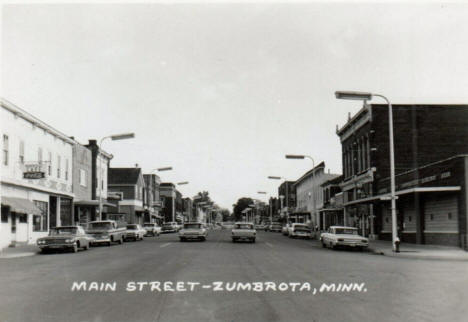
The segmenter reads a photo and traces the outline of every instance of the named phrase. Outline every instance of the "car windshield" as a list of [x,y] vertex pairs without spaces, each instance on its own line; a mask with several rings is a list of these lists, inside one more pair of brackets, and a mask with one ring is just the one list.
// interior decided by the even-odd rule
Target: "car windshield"
[[199,229],[201,228],[201,224],[197,223],[193,223],[195,224],[184,224],[184,229]]
[[306,229],[310,228],[309,227],[305,225],[301,224],[298,224],[294,225],[295,228]]
[[156,224],[144,224],[144,227],[152,227]]
[[347,234],[358,235],[358,233],[357,229],[347,228],[336,228],[335,230],[335,234]]
[[77,232],[77,228],[75,227],[65,227],[61,228],[54,228],[50,231],[50,235],[53,236],[61,235],[76,234]]
[[137,230],[138,228],[138,226],[133,224],[131,225],[127,225],[127,229],[130,230]]
[[235,227],[235,229],[253,229],[253,225],[249,224],[236,224]]
[[93,222],[95,223],[90,223],[88,227],[90,228],[88,229],[108,229],[112,228],[112,226],[110,222]]
[[169,227],[173,226],[173,223],[166,223],[162,226]]

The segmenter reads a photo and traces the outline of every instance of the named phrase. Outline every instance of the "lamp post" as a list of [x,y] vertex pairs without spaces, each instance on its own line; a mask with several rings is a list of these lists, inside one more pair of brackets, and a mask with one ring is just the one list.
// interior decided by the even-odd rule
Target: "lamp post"
[[286,159],[303,159],[307,158],[311,160],[312,162],[312,178],[313,182],[312,185],[313,205],[313,214],[317,225],[318,222],[316,214],[316,207],[315,188],[315,163],[314,159],[310,156],[306,155],[285,155]]
[[98,183],[99,187],[99,220],[102,220],[102,207],[103,209],[102,200],[102,192],[103,178],[102,163],[101,150],[102,144],[104,140],[109,138],[114,141],[117,140],[121,140],[130,139],[135,137],[135,133],[125,133],[121,134],[117,134],[104,137],[99,141],[98,148],[98,152],[97,156],[99,159],[99,167],[100,179]]
[[391,193],[390,197],[391,201],[392,231],[392,247],[394,252],[398,251],[396,245],[397,235],[396,208],[395,179],[395,168],[394,145],[393,122],[393,114],[392,105],[389,99],[384,96],[384,95],[366,92],[340,91],[336,91],[335,95],[337,99],[356,100],[360,100],[366,102],[367,100],[371,100],[374,96],[379,97],[385,100],[388,106],[389,128],[389,139],[390,161],[390,187]]

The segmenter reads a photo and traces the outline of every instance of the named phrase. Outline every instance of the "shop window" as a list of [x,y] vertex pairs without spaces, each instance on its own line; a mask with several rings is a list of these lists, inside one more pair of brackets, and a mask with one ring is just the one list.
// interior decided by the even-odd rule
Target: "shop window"
[[431,222],[434,218],[433,214],[430,214],[431,215],[429,215]]
[[452,218],[452,213],[448,213],[448,219],[451,220]]
[[86,187],[87,185],[87,174],[86,170],[82,169],[79,170],[80,173],[79,182],[81,186]]
[[411,222],[412,221],[412,217],[410,215],[408,218],[408,222]]
[[52,153],[50,152],[48,152],[48,175],[51,176],[52,174]]
[[17,215],[20,223],[27,223],[27,214],[19,214]]
[[389,218],[387,217],[385,217],[385,222],[388,223],[389,223]]
[[61,157],[59,156],[57,156],[57,178],[60,178],[61,172]]
[[33,202],[37,208],[38,207],[40,209],[41,213],[40,215],[33,215],[33,231],[47,231],[48,223],[48,203],[46,202],[34,200]]

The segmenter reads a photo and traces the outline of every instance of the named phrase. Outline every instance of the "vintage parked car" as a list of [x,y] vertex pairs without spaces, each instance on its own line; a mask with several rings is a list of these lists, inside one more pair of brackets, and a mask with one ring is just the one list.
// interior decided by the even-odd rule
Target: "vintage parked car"
[[246,240],[255,243],[256,239],[256,231],[253,223],[249,223],[239,222],[234,224],[234,226],[232,230],[232,241],[234,242],[242,240]]
[[330,226],[326,233],[322,233],[320,238],[322,246],[325,248],[328,247],[334,249],[338,247],[349,247],[356,248],[360,250],[364,249],[368,247],[368,239],[359,235],[358,229],[353,227],[337,226]]
[[299,223],[294,223],[289,226],[288,230],[288,234],[290,238],[294,238],[298,237],[310,239],[312,235],[311,234],[311,230],[309,226],[305,224]]
[[203,241],[205,241],[208,233],[207,230],[202,223],[196,222],[188,222],[184,223],[183,227],[179,232],[179,237],[181,242],[191,239],[195,239]]
[[272,222],[267,228],[268,231],[273,232],[280,232],[282,231],[282,227],[281,223],[277,222]]
[[179,231],[179,227],[177,223],[175,222],[167,222],[163,224],[161,231],[163,233],[173,233]]
[[123,242],[126,229],[125,227],[119,227],[116,221],[112,220],[104,220],[102,221],[97,221],[89,222],[87,227],[86,233],[94,238],[91,243],[91,245],[99,244],[103,243],[109,246],[114,242],[116,242],[121,245]]
[[143,227],[146,231],[146,232],[145,236],[159,236],[161,232],[161,227],[159,226],[155,223],[145,223],[143,226]]
[[70,250],[76,253],[80,248],[86,250],[90,248],[90,243],[94,238],[85,233],[84,229],[80,226],[63,226],[57,227],[51,229],[48,236],[37,239],[37,244],[43,253],[52,250],[65,249]]
[[289,229],[292,224],[290,223],[286,223],[286,224],[282,226],[282,230],[281,231],[283,235],[288,236],[289,232]]
[[144,235],[146,234],[146,230],[142,228],[139,224],[129,224],[126,226],[126,230],[124,238],[125,241],[132,240],[134,241],[143,240]]

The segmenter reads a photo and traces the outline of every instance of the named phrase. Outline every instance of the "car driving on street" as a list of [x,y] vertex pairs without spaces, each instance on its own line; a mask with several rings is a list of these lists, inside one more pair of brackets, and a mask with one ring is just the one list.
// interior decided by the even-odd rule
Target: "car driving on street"
[[184,223],[183,227],[179,232],[179,237],[180,241],[184,241],[188,240],[193,239],[204,241],[206,240],[207,234],[207,230],[202,223],[194,222],[186,222],[188,223]]
[[60,227],[56,227],[51,229],[48,236],[37,239],[37,244],[43,253],[52,250],[64,249],[73,251],[75,253],[81,248],[85,250],[89,249],[90,243],[94,238],[85,233],[84,229],[80,226],[64,226]]
[[337,226],[330,226],[326,233],[322,233],[320,238],[322,246],[325,248],[328,247],[334,249],[338,247],[349,247],[356,248],[361,250],[368,247],[368,239],[359,235],[358,229],[353,227]]
[[146,230],[146,232],[145,236],[159,236],[161,232],[161,227],[159,226],[155,223],[145,223],[142,228]]
[[167,222],[162,225],[161,233],[174,233],[178,231],[179,229],[179,227],[177,223],[175,222]]
[[273,232],[280,232],[282,231],[282,227],[281,223],[277,222],[272,222],[267,228],[268,231]]
[[143,240],[143,238],[146,232],[139,224],[128,224],[126,228],[125,237],[124,236],[125,241],[132,240],[134,241]]
[[256,239],[256,231],[253,223],[249,223],[239,222],[240,223],[235,223],[233,228],[232,231],[232,241],[234,242],[244,240],[249,241],[253,243],[255,243]]
[[289,226],[288,230],[288,234],[290,238],[305,238],[310,239],[311,237],[311,230],[309,226],[305,224],[299,223],[294,223]]

